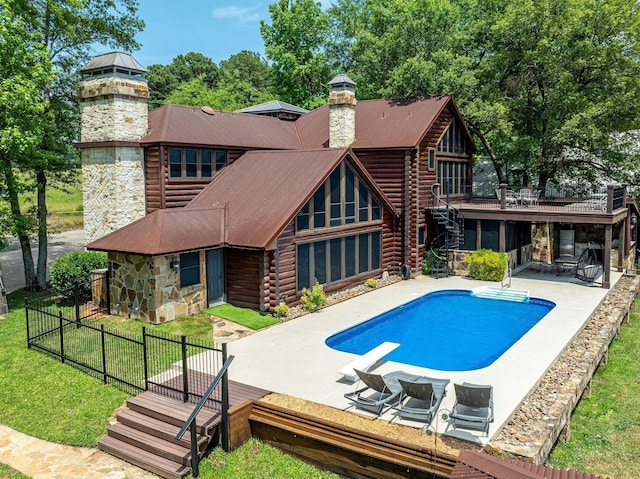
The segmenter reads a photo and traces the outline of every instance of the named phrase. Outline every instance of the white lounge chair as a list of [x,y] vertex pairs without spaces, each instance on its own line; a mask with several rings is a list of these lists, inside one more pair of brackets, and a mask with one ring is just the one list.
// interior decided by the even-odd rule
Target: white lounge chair
[[366,371],[383,357],[395,349],[400,346],[400,344],[391,342],[384,342],[353,361],[346,365],[337,372],[342,375],[344,379],[350,382],[354,382],[359,378],[355,370]]

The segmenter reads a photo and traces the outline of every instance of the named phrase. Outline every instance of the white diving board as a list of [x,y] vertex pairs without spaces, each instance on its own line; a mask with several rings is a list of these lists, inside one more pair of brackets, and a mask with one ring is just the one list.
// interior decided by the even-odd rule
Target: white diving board
[[396,349],[401,344],[390,342],[384,342],[346,365],[338,371],[347,381],[354,382],[358,379],[355,369],[366,372],[369,368],[390,352]]

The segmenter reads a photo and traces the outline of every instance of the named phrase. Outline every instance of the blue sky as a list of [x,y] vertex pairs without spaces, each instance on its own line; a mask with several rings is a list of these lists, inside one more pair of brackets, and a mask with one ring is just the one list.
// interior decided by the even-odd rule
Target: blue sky
[[[255,51],[264,56],[264,46],[260,32],[260,20],[270,21],[268,6],[277,0],[183,0],[179,2],[172,0],[139,0],[139,17],[145,21],[145,29],[135,37],[143,45],[141,49],[132,54],[144,67],[153,64],[168,65],[176,56],[193,51],[201,53],[218,63],[243,50]],[[109,50],[103,49],[95,52],[100,54]],[[328,4],[329,0],[324,0],[322,4]]]

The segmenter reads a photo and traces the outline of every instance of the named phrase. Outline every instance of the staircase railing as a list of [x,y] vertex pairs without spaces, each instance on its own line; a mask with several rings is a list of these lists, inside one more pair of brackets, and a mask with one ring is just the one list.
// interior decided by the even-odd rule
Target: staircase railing
[[[191,459],[192,476],[195,478],[199,476],[199,466],[200,458],[198,453],[197,428],[196,420],[197,416],[210,396],[222,380],[221,437],[222,447],[225,452],[229,452],[230,447],[228,433],[228,412],[229,406],[227,369],[235,357],[231,354],[224,362],[222,367],[178,433],[175,437],[179,441],[188,429],[190,429]],[[226,358],[226,344],[223,343],[223,354]]]
[[432,216],[438,223],[444,227],[444,231],[433,239],[431,243],[432,261],[432,272],[437,278],[440,272],[444,272],[446,277],[449,275],[449,250],[458,248],[464,235],[464,218],[460,211],[451,205],[450,201],[448,187],[447,190],[446,199],[440,196],[440,184],[436,183],[431,186],[432,198],[432,203],[431,210]]

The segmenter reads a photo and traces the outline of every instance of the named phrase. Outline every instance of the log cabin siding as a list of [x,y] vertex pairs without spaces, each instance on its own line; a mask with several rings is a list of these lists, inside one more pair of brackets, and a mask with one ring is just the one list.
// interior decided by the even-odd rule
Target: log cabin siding
[[260,296],[261,288],[260,273],[262,269],[263,254],[259,251],[249,250],[243,250],[235,248],[227,248],[225,251],[225,278],[227,302],[238,306],[259,309],[261,304]]
[[404,210],[405,193],[404,182],[405,173],[404,170],[404,150],[358,150],[356,154],[374,180],[375,180],[379,187],[387,196],[393,205],[399,210]]
[[144,149],[144,168],[145,182],[146,204],[146,214],[149,214],[158,209],[162,209],[163,197],[164,196],[163,183],[159,180],[162,176],[161,168],[160,153],[161,149],[157,146],[151,146]]
[[369,231],[382,227],[381,269],[368,273],[361,274],[345,280],[325,285],[325,292],[332,292],[356,284],[361,283],[366,279],[380,277],[385,270],[391,274],[398,274],[402,253],[402,247],[401,228],[399,228],[399,219],[387,210],[383,210],[383,218],[381,223],[362,225],[346,229],[342,228],[339,232],[327,230],[311,235],[295,236],[295,219],[290,222],[280,235],[277,242],[277,251],[273,257],[277,259],[277,264],[273,264],[268,287],[269,293],[269,312],[286,297],[286,302],[289,306],[299,304],[300,295],[297,289],[296,260],[296,247],[299,242],[309,242]]
[[[210,179],[170,179],[168,164],[168,145],[153,145],[145,147],[145,183],[147,207],[147,215],[158,209],[181,207],[187,204],[210,183],[216,174]],[[231,164],[246,152],[246,150],[234,149],[227,149],[227,164]],[[175,146],[170,147],[183,148],[198,148],[191,145]],[[207,145],[206,149],[216,149]],[[222,151],[223,148],[216,148]]]

